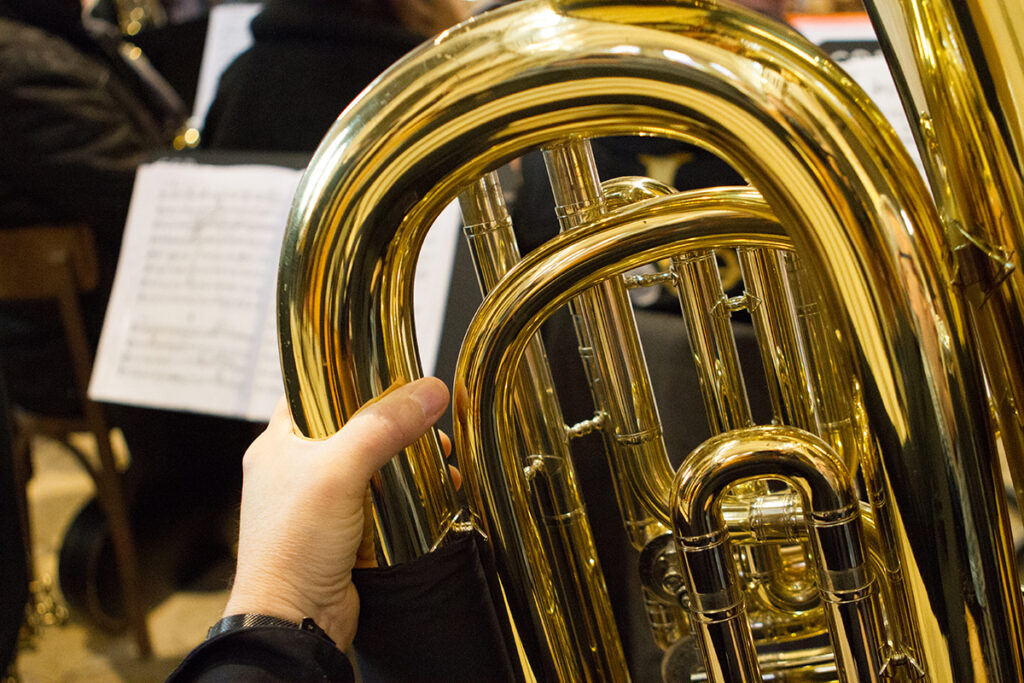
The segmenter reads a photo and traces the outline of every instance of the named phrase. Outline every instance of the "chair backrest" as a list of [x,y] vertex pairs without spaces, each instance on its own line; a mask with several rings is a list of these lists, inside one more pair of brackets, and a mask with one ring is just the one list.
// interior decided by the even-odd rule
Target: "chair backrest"
[[[0,301],[51,300],[57,304],[73,366],[75,386],[80,397],[86,404],[86,391],[92,366],[92,355],[81,310],[79,294],[94,290],[98,281],[98,262],[92,232],[84,225],[78,224],[50,225],[0,229]],[[87,404],[85,410],[87,414],[92,410]]]
[[74,225],[38,226],[0,229],[0,299],[7,300],[58,298],[64,294],[70,282],[73,291],[86,292],[95,288],[98,278],[98,263],[92,236],[86,225]]

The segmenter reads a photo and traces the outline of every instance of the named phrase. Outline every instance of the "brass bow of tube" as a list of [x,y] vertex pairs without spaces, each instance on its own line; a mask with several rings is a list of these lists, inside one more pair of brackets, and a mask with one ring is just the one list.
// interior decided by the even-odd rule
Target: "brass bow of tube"
[[676,476],[672,505],[676,543],[684,560],[693,628],[697,629],[710,681],[747,681],[762,680],[743,600],[730,549],[728,528],[719,508],[726,489],[742,481],[781,477],[796,484],[803,500],[806,522],[812,532],[819,590],[826,604],[835,650],[836,669],[841,680],[877,680],[882,669],[871,597],[871,576],[866,564],[859,523],[859,502],[846,466],[828,445],[813,435],[788,427],[761,427],[729,432],[708,440],[688,457]]
[[[395,381],[421,375],[411,314],[412,277],[424,234],[446,204],[458,197],[485,299],[467,333],[456,377],[456,441],[470,508],[460,509],[436,434],[422,440],[385,467],[371,485],[381,562],[405,562],[476,528],[487,535],[524,678],[622,680],[627,674],[585,508],[570,457],[570,440],[591,430],[602,433],[627,535],[645,562],[643,595],[656,641],[672,654],[696,636],[711,680],[740,680],[764,673],[804,680],[910,679],[1020,681],[1024,676],[1024,620],[999,470],[1000,450],[1024,481],[1021,291],[1021,65],[1016,13],[1000,0],[871,3],[885,46],[901,57],[900,80],[927,156],[931,195],[879,111],[846,75],[796,33],[748,12],[707,0],[623,2],[525,0],[441,34],[390,69],[339,118],[314,157],[296,195],[282,252],[278,305],[282,364],[293,417],[304,434],[332,434],[358,407]],[[645,281],[622,273],[661,258],[673,263],[666,279],[678,291],[713,437],[674,471],[667,455],[656,406],[626,290]],[[729,162],[755,187],[680,194],[650,179],[599,179],[587,139],[614,135],[655,136],[702,146]],[[495,170],[526,151],[543,149],[563,233],[521,260]],[[594,419],[566,426],[551,385],[540,325],[558,306],[573,312],[596,407]],[[738,306],[749,309],[760,344],[774,425],[754,427],[728,317]],[[736,301],[723,294],[713,253],[727,248],[739,255],[746,293]]]

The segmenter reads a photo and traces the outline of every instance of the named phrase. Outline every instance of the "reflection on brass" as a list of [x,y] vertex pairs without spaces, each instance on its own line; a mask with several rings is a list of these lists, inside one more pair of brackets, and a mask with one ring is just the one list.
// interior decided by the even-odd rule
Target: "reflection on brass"
[[[412,275],[425,232],[444,207],[458,197],[480,283],[488,294],[466,334],[455,381],[455,438],[469,509],[461,510],[436,434],[423,439],[381,470],[372,485],[380,562],[403,563],[478,527],[494,554],[495,581],[518,639],[508,649],[526,677],[542,680],[620,680],[629,677],[567,443],[580,432],[600,431],[607,448],[615,498],[585,505],[616,505],[644,567],[643,601],[672,676],[754,681],[766,673],[789,680],[1023,680],[1024,620],[999,469],[1000,449],[1023,480],[1021,271],[1021,61],[1020,11],[1004,0],[910,0],[870,3],[873,19],[896,59],[931,181],[931,193],[875,105],[842,71],[792,30],[722,2],[526,0],[478,17],[435,38],[396,65],[340,117],[321,145],[298,188],[282,253],[277,310],[287,397],[299,430],[313,438],[328,435],[386,386],[421,375],[411,315]],[[661,418],[681,408],[655,403],[626,290],[646,282],[622,273],[665,260],[687,324],[700,392],[714,437],[673,468],[662,437]],[[700,146],[731,163],[753,186],[680,193],[655,179],[599,179],[588,141],[614,134],[656,136]],[[496,169],[531,149],[543,150],[563,233],[521,259]],[[565,425],[539,332],[542,321],[563,305],[571,309],[597,413],[577,426]],[[773,424],[754,425],[730,316],[747,309],[759,341]],[[745,290],[726,294],[715,254],[735,253]]]

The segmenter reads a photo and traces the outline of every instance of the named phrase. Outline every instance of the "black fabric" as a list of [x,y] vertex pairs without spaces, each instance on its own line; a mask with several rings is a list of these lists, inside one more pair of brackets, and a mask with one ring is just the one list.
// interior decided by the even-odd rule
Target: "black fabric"
[[133,37],[132,42],[141,48],[151,63],[183,99],[185,105],[191,110],[194,104],[202,58],[208,27],[208,15],[204,14],[178,23],[169,23],[161,27],[148,29]]
[[216,97],[207,116],[203,132],[203,146],[220,149],[254,149],[270,151],[314,151],[342,110],[366,86],[397,59],[422,42],[421,38],[398,27],[333,4],[307,0],[270,1],[252,23],[253,45],[233,62],[222,76]]
[[505,648],[478,547],[474,537],[468,536],[409,563],[389,567],[353,570],[353,579],[360,596],[360,614],[355,643],[358,665],[364,681],[507,681],[512,679],[512,670]]
[[352,667],[345,655],[326,639],[312,632],[289,627],[259,626],[232,631],[213,637],[194,649],[168,678],[168,683],[215,683],[231,681],[243,681],[255,683],[268,683],[280,681],[326,681],[346,683],[354,680]]

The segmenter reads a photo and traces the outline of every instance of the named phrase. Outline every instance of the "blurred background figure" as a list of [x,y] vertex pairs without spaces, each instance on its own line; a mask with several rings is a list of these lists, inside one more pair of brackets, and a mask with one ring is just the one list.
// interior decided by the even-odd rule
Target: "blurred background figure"
[[[0,166],[0,229],[30,225],[87,222],[92,230],[100,259],[102,285],[84,304],[92,343],[97,340],[119,250],[121,236],[137,165],[153,151],[168,146],[185,113],[180,99],[153,70],[147,69],[141,54],[122,54],[118,38],[106,32],[92,32],[83,24],[80,0],[54,0],[43,3],[30,0],[0,0],[0,134],[6,142]],[[76,408],[70,403],[69,370],[53,311],[30,306],[14,310],[6,306],[0,313],[0,349],[13,403],[45,413],[63,413]]]
[[[0,230],[50,224],[86,223],[90,229],[99,263],[99,286],[81,301],[89,343],[95,348],[116,263],[136,166],[154,150],[168,146],[185,113],[180,99],[137,53],[123,51],[118,33],[105,24],[85,25],[80,0],[0,0],[0,134],[5,144],[0,166]],[[38,414],[64,417],[81,410],[73,385],[73,374],[56,305],[27,302],[0,306],[0,383],[6,383],[11,404]],[[3,663],[14,649],[5,648],[17,634],[32,573],[26,565],[15,584],[4,582],[5,617]],[[25,564],[25,547],[6,532],[1,563],[7,568]],[[10,466],[11,424],[5,399],[2,412],[5,466]],[[21,523],[5,506],[0,524],[21,529]],[[5,486],[0,495],[13,504],[21,495]],[[4,571],[12,581],[17,574]]]
[[[119,26],[96,18],[77,0],[0,0],[0,134],[5,142],[0,167],[0,230],[41,225],[85,224],[90,230],[99,260],[99,285],[81,300],[90,350],[95,351],[116,266],[136,169],[146,159],[170,151],[176,133],[184,123],[187,106],[136,46],[125,42]],[[230,559],[234,513],[241,481],[240,457],[259,428],[246,422],[129,406],[108,406],[109,421],[122,429],[132,460],[125,477],[130,515],[150,604],[221,558]],[[41,416],[71,417],[81,410],[74,388],[74,377],[56,305],[30,301],[0,305],[0,366],[12,406]],[[94,606],[91,616],[108,625],[123,623],[123,609],[106,520],[95,499],[82,508],[65,535],[59,565],[61,588],[71,605]]]
[[380,73],[427,38],[469,17],[475,3],[457,0],[270,0],[250,25],[255,43],[222,74],[217,94],[207,116],[203,133],[203,146],[214,149],[313,152],[345,106]]

